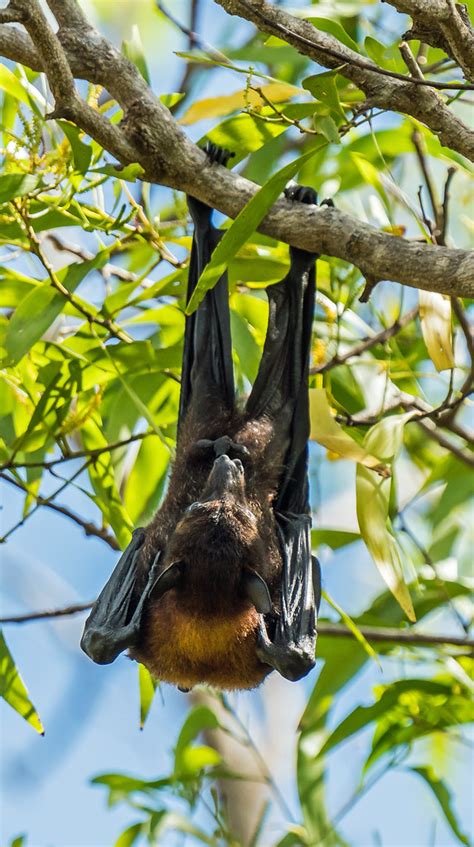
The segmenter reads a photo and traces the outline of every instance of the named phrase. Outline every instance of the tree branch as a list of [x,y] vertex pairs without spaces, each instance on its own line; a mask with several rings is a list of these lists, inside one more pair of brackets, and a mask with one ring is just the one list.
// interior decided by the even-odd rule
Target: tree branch
[[474,81],[474,31],[471,24],[466,6],[456,3],[452,0],[382,0],[393,6],[400,12],[408,14],[412,17],[413,23],[411,30],[405,34],[403,38],[419,40],[433,47],[443,49],[459,66],[468,80]]
[[85,458],[93,460],[103,453],[112,451],[128,445],[134,442],[145,439],[150,435],[155,434],[153,429],[145,432],[134,434],[127,438],[119,441],[108,444],[102,447],[89,450],[83,450],[73,451],[50,461],[23,462],[19,462],[7,460],[0,466],[0,470],[40,467],[46,470],[48,470],[59,464],[81,458]]
[[[382,643],[393,643],[429,647],[449,645],[472,648],[474,647],[474,640],[463,636],[433,635],[407,630],[386,627],[362,626],[360,630],[367,640]],[[84,603],[71,605],[53,610],[47,610],[8,616],[0,618],[0,624],[20,624],[33,622],[41,620],[70,616],[90,609],[94,603]],[[319,637],[355,638],[354,633],[343,624],[320,621],[317,628]]]
[[[57,36],[74,75],[105,87],[123,108],[125,115],[123,122],[108,135],[85,119],[81,108],[76,109],[74,121],[122,162],[137,161],[143,166],[146,180],[182,190],[234,219],[258,189],[257,185],[219,166],[210,164],[204,152],[190,141],[165,107],[150,90],[134,65],[129,61],[81,17],[81,25],[69,27],[61,15],[61,25]],[[258,228],[263,233],[311,252],[335,256],[355,264],[365,276],[378,280],[387,279],[417,288],[464,297],[474,297],[474,256],[466,251],[413,242],[381,232],[335,209],[296,205],[282,198],[272,208]],[[0,51],[8,57],[46,71],[38,52],[32,57],[31,41],[12,36],[12,27],[0,26]],[[382,87],[384,91],[393,83],[398,86],[405,83],[384,80]],[[410,102],[414,96],[410,85]],[[74,6],[73,0],[68,0],[68,6]]]
[[[214,0],[230,14],[239,16],[253,22],[260,30],[284,39],[301,53],[309,57],[319,64],[332,69],[340,69],[342,74],[362,89],[372,105],[410,115],[423,123],[439,136],[442,143],[472,160],[474,156],[474,133],[453,114],[433,88],[437,85],[431,81],[405,77],[387,72],[368,60],[361,58],[359,54],[342,44],[334,37],[317,29],[307,21],[300,20],[280,8],[260,0]],[[429,87],[424,87],[425,82]]]

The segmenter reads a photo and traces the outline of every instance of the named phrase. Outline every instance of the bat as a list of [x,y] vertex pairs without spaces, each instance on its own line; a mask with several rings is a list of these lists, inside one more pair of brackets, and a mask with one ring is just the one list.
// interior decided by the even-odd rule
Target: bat
[[[128,648],[129,656],[144,664],[155,677],[186,690],[204,682],[225,690],[256,688],[273,669],[289,680],[299,680],[314,666],[317,618],[321,592],[320,566],[311,553],[308,471],[309,410],[308,376],[315,294],[315,255],[290,247],[290,270],[282,281],[267,287],[270,317],[258,374],[243,409],[235,400],[227,275],[206,293],[196,312],[186,318],[176,454],[164,502],[147,528],[138,528],[94,605],[85,625],[81,647],[95,663],[108,664]],[[222,234],[212,223],[212,208],[189,196],[188,203],[194,226],[187,292],[188,301]],[[317,203],[313,189],[295,186],[285,192],[293,202]],[[208,143],[207,150],[211,167],[226,166],[230,153]]]

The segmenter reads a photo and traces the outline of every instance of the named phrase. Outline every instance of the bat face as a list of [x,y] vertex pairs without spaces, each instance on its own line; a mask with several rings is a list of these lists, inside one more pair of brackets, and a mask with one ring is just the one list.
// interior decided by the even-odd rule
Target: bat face
[[[205,483],[201,497],[187,508],[167,543],[160,575],[150,597],[139,648],[130,654],[143,663],[159,678],[187,688],[203,681],[228,689],[253,687],[261,682],[271,669],[259,661],[256,655],[256,643],[261,611],[270,612],[272,607],[269,590],[261,574],[266,569],[265,548],[260,535],[259,520],[247,503],[244,467],[241,461],[222,455],[215,460]],[[162,593],[163,579],[166,587]]]
[[[179,520],[165,547],[161,569],[161,575],[175,566],[177,578],[170,586],[179,592],[181,603],[208,618],[233,608],[247,600],[258,600],[252,593],[251,586],[255,579],[254,574],[264,574],[266,569],[265,549],[260,535],[261,529],[258,518],[247,502],[245,474],[242,462],[238,459],[232,460],[226,455],[220,455],[214,462],[203,487],[201,497],[190,505]],[[154,599],[152,591],[150,602]]]

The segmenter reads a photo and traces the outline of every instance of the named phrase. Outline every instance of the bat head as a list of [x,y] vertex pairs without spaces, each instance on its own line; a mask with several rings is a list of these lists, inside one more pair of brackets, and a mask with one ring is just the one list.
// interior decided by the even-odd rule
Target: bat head
[[259,610],[270,611],[271,603],[267,586],[260,574],[266,570],[265,547],[262,540],[259,516],[250,507],[246,497],[245,472],[241,461],[222,454],[214,462],[199,500],[192,503],[185,511],[168,541],[165,553],[165,571],[171,575],[162,578],[167,583],[173,576],[173,587],[183,590],[193,603],[222,609],[226,604],[235,604],[238,597],[250,599]]

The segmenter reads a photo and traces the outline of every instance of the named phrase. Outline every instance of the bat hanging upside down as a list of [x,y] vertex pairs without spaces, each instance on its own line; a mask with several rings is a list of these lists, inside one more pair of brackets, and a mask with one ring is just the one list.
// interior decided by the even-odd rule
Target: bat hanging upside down
[[[290,248],[291,265],[286,279],[268,287],[269,323],[258,375],[243,410],[235,404],[227,278],[225,274],[205,297],[196,312],[186,319],[176,456],[165,500],[147,529],[137,529],[86,621],[81,647],[98,664],[110,663],[124,650],[147,667],[154,677],[187,690],[202,681],[226,690],[255,688],[275,668],[287,679],[298,680],[314,666],[317,616],[320,599],[320,568],[311,552],[307,465],[309,427],[308,371],[315,292],[315,255]],[[189,196],[188,202],[195,228],[190,262],[187,301],[222,234],[211,223],[212,209]],[[286,194],[295,201],[316,203],[314,190],[298,186]],[[208,144],[210,167],[226,165],[227,152]]]

